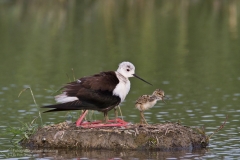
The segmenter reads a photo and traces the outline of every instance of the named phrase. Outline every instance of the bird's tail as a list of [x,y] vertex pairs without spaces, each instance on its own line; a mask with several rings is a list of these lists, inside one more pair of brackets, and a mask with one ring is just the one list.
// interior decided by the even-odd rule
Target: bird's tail
[[81,105],[79,101],[74,101],[72,102],[62,103],[58,104],[43,106],[40,108],[52,108],[51,110],[45,111],[42,113],[50,112],[61,111],[76,110],[84,110],[85,108],[80,107]]

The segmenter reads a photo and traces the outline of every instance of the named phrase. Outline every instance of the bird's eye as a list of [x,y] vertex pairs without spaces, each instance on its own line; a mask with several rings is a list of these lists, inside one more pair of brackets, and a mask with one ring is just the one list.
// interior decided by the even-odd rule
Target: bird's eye
[[130,71],[128,68],[127,71]]

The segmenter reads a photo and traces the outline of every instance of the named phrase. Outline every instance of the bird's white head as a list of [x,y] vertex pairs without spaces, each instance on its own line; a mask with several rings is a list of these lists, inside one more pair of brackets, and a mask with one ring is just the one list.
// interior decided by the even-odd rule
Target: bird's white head
[[118,68],[117,71],[118,72],[123,75],[123,76],[127,78],[132,77],[134,76],[135,72],[135,67],[132,63],[128,62],[124,62],[120,63]]

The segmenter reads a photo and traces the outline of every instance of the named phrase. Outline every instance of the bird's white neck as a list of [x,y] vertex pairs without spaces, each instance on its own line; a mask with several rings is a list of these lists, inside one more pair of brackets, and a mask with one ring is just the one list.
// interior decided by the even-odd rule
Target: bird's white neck
[[120,73],[116,71],[116,73],[115,71],[117,77],[119,80],[119,82],[113,91],[113,95],[119,96],[121,100],[121,102],[123,102],[130,89],[130,82],[128,78],[124,76]]

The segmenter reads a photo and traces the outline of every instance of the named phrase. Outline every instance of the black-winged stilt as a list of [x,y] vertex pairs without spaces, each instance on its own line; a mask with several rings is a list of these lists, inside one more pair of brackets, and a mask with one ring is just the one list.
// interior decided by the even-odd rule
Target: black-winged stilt
[[82,123],[83,119],[85,116],[88,110],[96,110],[104,113],[105,121],[106,124],[90,124],[88,123],[88,127],[114,126],[123,126],[128,123],[120,119],[116,119],[116,123],[107,124],[106,122],[113,122],[108,120],[108,116],[107,115],[109,111],[117,106],[122,102],[123,102],[130,89],[130,84],[129,77],[135,77],[151,85],[150,83],[137,76],[135,73],[135,68],[133,64],[129,62],[123,62],[119,64],[117,71],[111,71],[103,72],[90,76],[81,78],[73,82],[68,83],[62,88],[63,90],[62,94],[55,96],[55,99],[58,104],[43,106],[43,108],[54,108],[45,112],[61,111],[76,110],[84,110],[83,114],[79,118],[76,123],[76,126],[87,126]]

